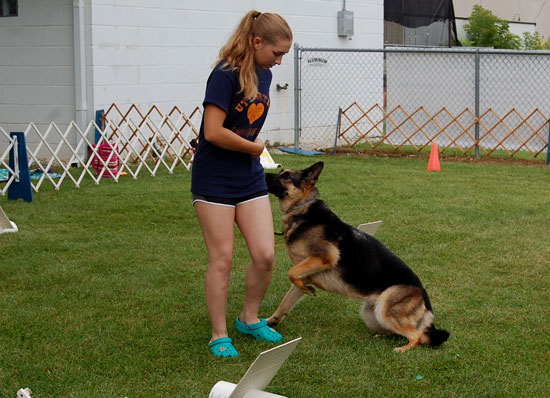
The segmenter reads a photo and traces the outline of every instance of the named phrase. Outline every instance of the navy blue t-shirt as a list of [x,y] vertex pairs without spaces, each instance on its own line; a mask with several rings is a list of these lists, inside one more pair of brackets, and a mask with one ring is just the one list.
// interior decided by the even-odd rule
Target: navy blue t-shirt
[[[227,150],[210,143],[204,137],[204,115],[200,129],[198,147],[193,161],[192,172],[191,192],[195,194],[233,198],[249,195],[267,189],[265,181],[264,171],[259,158],[253,158],[249,153]],[[258,78],[258,95],[252,102],[244,99],[244,93],[239,93],[240,87],[238,70],[223,69],[223,61],[214,68],[208,79],[203,107],[212,103],[227,112],[223,126],[244,138],[254,141],[260,132],[266,118],[270,105],[269,90],[272,78],[271,71],[256,67],[256,71]]]

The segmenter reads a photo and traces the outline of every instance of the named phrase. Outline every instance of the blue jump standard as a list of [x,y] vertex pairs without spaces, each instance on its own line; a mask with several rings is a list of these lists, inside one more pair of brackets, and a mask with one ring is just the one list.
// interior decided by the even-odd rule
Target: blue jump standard
[[[30,174],[28,165],[27,150],[24,132],[10,132],[10,137],[17,137],[18,143],[17,147],[19,174],[19,182],[13,182],[8,189],[8,200],[16,200],[20,198],[27,202],[33,202],[33,196],[30,178]],[[14,171],[15,165],[15,150],[12,146],[10,150],[9,159],[9,168]]]

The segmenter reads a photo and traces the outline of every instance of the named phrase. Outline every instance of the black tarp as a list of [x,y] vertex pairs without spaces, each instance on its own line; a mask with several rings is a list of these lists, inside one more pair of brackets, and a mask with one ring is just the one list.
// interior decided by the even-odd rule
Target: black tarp
[[384,21],[393,22],[406,28],[410,28],[414,29],[422,27],[427,27],[437,22],[442,34],[438,35],[446,42],[439,45],[459,46],[460,44],[457,38],[456,24],[455,20],[454,9],[452,0],[384,0]]

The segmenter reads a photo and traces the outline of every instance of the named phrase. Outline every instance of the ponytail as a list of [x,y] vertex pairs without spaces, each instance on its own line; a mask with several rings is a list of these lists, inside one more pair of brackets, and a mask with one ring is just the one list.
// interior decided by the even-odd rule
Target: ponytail
[[262,13],[256,10],[250,10],[243,18],[235,31],[226,44],[221,48],[216,65],[225,60],[225,64],[223,66],[232,70],[237,69],[239,73],[240,92],[244,92],[245,99],[253,100],[258,95],[258,81],[256,73],[254,60],[255,48],[253,43],[254,37],[259,37],[264,43],[273,44],[280,40],[285,40],[292,41],[292,33],[288,24],[280,15],[272,13]]

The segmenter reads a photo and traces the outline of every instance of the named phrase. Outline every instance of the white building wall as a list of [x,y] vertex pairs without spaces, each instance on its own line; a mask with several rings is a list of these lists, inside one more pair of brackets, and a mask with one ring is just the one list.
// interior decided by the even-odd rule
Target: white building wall
[[[380,48],[383,44],[383,0],[359,0],[346,2],[346,9],[354,12],[354,34],[351,40],[337,36],[337,12],[343,8],[343,0],[283,0],[275,2],[267,0],[214,0],[201,2],[189,0],[93,0],[91,20],[93,67],[93,109],[107,108],[113,102],[126,109],[133,103],[144,109],[156,104],[161,110],[169,110],[176,104],[185,112],[190,112],[202,103],[206,80],[219,51],[234,30],[245,13],[251,9],[279,13],[287,20],[293,31],[295,42],[307,47]],[[264,127],[264,140],[292,143],[294,138],[294,85],[293,50],[283,58],[283,64],[272,69],[273,77],[270,114]],[[275,89],[277,83],[283,85],[288,84],[288,89],[279,91]]]
[[[220,48],[226,41],[244,14],[251,9],[278,13],[284,16],[293,30],[295,42],[307,47],[378,48],[383,47],[383,0],[346,0],[346,9],[354,12],[354,34],[351,40],[337,36],[337,12],[343,8],[344,0],[281,0],[276,2],[267,0],[84,0],[86,29],[87,120],[93,120],[97,109],[106,109],[114,102],[124,110],[134,103],[144,110],[155,104],[164,112],[176,105],[185,112],[190,112],[202,103],[206,80]],[[19,0],[18,17],[0,18],[0,126],[6,131],[23,131],[31,121],[43,132],[51,121],[65,129],[75,118],[75,81],[73,35],[73,0]],[[294,80],[293,53],[292,49],[281,65],[273,69],[272,106],[264,130],[266,140],[292,143],[294,138]],[[276,83],[289,85],[287,90],[276,91]],[[30,143],[36,139],[31,135],[27,139]]]
[[[35,122],[42,128],[51,121],[66,123],[74,119],[74,66],[73,49],[72,0],[19,0],[19,16],[0,18],[0,126],[6,131],[23,131],[30,122]],[[36,139],[32,134],[26,140],[31,141]]]

